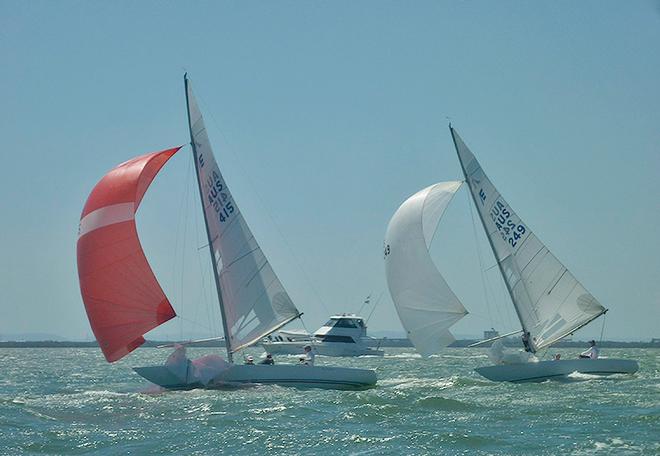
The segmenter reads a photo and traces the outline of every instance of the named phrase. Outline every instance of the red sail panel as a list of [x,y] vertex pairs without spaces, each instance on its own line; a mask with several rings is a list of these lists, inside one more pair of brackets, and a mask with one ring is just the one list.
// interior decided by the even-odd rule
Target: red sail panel
[[147,189],[162,167],[181,147],[143,155],[119,165],[105,175],[97,184],[89,196],[82,212],[77,247],[77,262],[81,292],[91,327],[103,353],[109,363],[117,361],[144,343],[143,335],[176,315],[148,263],[138,238],[135,220],[135,214]]

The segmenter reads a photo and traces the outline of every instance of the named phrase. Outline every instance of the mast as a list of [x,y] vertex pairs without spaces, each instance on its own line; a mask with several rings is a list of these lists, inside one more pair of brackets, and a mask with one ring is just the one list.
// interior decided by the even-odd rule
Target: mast
[[[450,122],[449,127],[462,171],[468,186],[468,190],[471,196],[483,228],[486,233],[489,233],[480,210],[478,208],[477,202],[474,193],[470,188],[469,176],[468,175],[460,155],[454,134],[454,131]],[[487,238],[492,251],[496,257],[496,261],[501,275],[505,278],[505,275],[501,263],[497,258],[496,251],[491,239],[487,234]],[[516,305],[513,305],[514,308],[521,324],[523,335],[527,332],[521,315]],[[504,280],[508,292],[512,302],[515,302],[513,291],[506,280]],[[537,352],[531,339],[529,342],[529,347],[532,353]]]
[[224,304],[222,296],[216,259],[208,223],[206,212],[204,209],[204,199],[202,185],[197,164],[198,160],[198,156],[192,130],[188,91],[188,79],[187,72],[184,76],[184,82],[186,97],[186,104],[191,144],[192,149],[195,162],[195,169],[202,210],[204,217],[205,226],[210,254],[212,262],[213,272],[221,315],[222,322],[228,361],[233,364],[233,354],[231,349],[230,334],[227,325],[227,320],[225,315]]

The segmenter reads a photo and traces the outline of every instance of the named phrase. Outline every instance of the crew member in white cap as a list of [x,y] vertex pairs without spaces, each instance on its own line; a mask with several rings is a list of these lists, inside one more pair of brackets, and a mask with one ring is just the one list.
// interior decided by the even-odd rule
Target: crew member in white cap
[[579,357],[581,358],[596,359],[597,359],[599,355],[599,350],[597,346],[596,348],[596,344],[595,340],[592,340],[588,343],[590,343],[590,348],[584,352],[581,353]]

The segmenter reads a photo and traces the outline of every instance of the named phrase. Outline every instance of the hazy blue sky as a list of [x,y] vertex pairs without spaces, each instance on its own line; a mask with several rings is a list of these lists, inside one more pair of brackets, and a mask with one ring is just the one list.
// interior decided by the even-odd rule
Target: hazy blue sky
[[[78,339],[91,335],[78,288],[75,253],[79,216],[88,193],[108,169],[136,155],[189,142],[182,79],[185,68],[192,78],[221,169],[259,242],[312,330],[324,322],[330,312],[355,311],[366,294],[386,292],[369,324],[372,330],[401,330],[386,287],[381,245],[389,218],[405,198],[431,183],[462,177],[447,125],[447,115],[515,211],[608,309],[605,337],[643,339],[660,336],[660,189],[660,7],[653,1],[510,2],[506,1],[174,2],[0,1],[0,133],[3,141],[0,192],[2,254],[0,262],[0,333],[45,332]],[[141,238],[158,277],[181,318],[169,323],[155,335],[203,335],[220,327],[211,293],[205,241],[187,146],[168,164],[143,201],[138,221]],[[461,189],[435,237],[433,257],[471,314],[456,327],[457,334],[477,334],[492,325],[503,331],[517,328],[516,316],[494,268],[487,272],[488,306],[484,296],[466,190]],[[487,269],[495,263],[480,226],[477,237]],[[600,320],[580,332],[579,337],[599,336]]]

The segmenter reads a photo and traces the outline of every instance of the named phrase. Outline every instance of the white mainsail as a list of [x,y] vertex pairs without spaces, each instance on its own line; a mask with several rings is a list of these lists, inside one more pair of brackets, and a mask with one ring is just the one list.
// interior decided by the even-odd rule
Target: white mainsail
[[214,271],[217,276],[218,295],[222,312],[227,348],[230,353],[250,345],[296,318],[300,315],[272,268],[254,237],[230,192],[215,160],[201,113],[192,91],[190,83],[186,78],[187,103],[192,144],[210,247],[215,264]]
[[546,247],[516,214],[495,188],[472,153],[450,125],[453,139],[466,180],[484,228],[524,330],[529,332],[532,352],[546,347],[577,330],[607,311]]
[[441,217],[462,182],[454,181],[435,184],[418,192],[406,200],[395,213],[389,223],[385,238],[385,264],[388,287],[401,321],[411,341],[423,356],[428,356],[455,340],[447,329],[468,313],[446,282],[432,261],[429,251],[430,245]]

